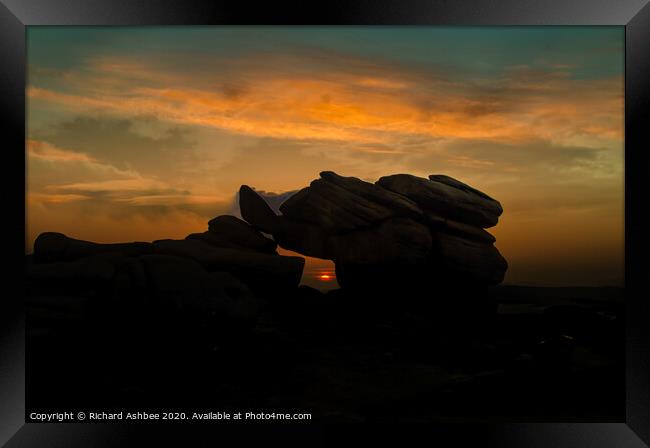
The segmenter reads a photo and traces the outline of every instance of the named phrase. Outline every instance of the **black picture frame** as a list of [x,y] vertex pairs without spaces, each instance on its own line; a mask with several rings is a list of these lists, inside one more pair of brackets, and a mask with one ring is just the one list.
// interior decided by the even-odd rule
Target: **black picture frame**
[[[0,442],[9,447],[38,446],[120,446],[130,439],[143,443],[149,439],[133,432],[133,426],[118,424],[25,424],[24,333],[24,315],[22,303],[25,209],[25,134],[26,26],[37,25],[222,25],[226,24],[377,25],[619,25],[625,27],[625,148],[626,372],[626,423],[519,423],[492,425],[456,424],[436,424],[427,429],[431,441],[439,437],[454,441],[455,446],[469,441],[483,446],[552,447],[641,447],[650,445],[650,353],[647,256],[648,238],[644,191],[648,185],[644,152],[650,149],[648,134],[648,112],[650,108],[650,6],[647,0],[478,0],[467,1],[365,0],[350,1],[266,3],[185,0],[0,0],[0,95],[5,163],[2,177],[3,221],[8,227],[4,248],[7,257],[16,255],[16,262],[2,269],[5,294],[0,299]],[[154,427],[159,438],[189,446],[186,436],[203,437],[206,429],[219,439],[221,428],[205,425],[199,430],[195,425],[181,436],[172,436],[166,428]]]

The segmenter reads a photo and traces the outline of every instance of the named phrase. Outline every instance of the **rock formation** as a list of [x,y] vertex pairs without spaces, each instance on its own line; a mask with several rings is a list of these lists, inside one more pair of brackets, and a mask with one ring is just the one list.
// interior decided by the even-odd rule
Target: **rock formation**
[[73,239],[59,233],[47,232],[37,238],[28,271],[32,288],[41,292],[62,294],[81,291],[101,296],[116,296],[187,312],[218,316],[254,316],[261,300],[280,294],[293,294],[300,281],[304,265],[304,258],[278,255],[277,246],[310,256],[334,260],[338,282],[352,300],[387,296],[393,305],[409,302],[437,303],[436,311],[443,316],[448,308],[439,304],[467,307],[466,297],[479,298],[488,286],[502,282],[508,264],[494,245],[495,238],[484,229],[496,225],[502,210],[500,203],[478,190],[448,176],[432,175],[429,179],[403,174],[382,177],[374,184],[352,177],[344,177],[326,170],[307,187],[298,191],[280,205],[280,216],[250,187],[241,185],[239,196],[242,219],[225,215],[210,220],[206,232],[190,234],[183,240],[103,244]]
[[339,284],[345,288],[382,289],[392,286],[402,288],[427,283],[432,291],[444,287],[484,287],[497,284],[503,280],[508,265],[494,245],[495,238],[484,229],[496,225],[503,210],[499,202],[478,190],[448,176],[432,175],[429,179],[403,174],[382,177],[374,184],[352,177],[345,177],[326,171],[317,179],[284,202],[280,208],[282,215],[277,215],[250,187],[243,185],[240,190],[240,207],[243,218],[259,230],[272,235],[280,246],[306,255],[334,260]]
[[270,293],[295,289],[301,280],[304,258],[281,256],[276,253],[277,244],[254,229],[247,223],[233,216],[219,216],[210,221],[207,232],[189,235],[183,240],[161,240],[150,242],[103,244],[79,240],[54,232],[41,233],[35,241],[33,257],[28,257],[29,290],[32,295],[79,294],[123,302],[128,306],[139,303],[154,308],[159,308],[203,318],[212,318],[216,321],[254,319],[260,304],[258,293]]

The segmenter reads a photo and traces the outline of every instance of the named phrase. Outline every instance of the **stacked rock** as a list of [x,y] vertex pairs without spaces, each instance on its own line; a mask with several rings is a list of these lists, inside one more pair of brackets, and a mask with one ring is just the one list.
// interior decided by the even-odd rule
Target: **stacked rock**
[[260,196],[246,184],[240,188],[240,207],[243,218],[259,230],[272,235],[280,246],[310,256],[333,260],[336,266],[337,278],[342,288],[383,289],[394,287],[420,290],[428,284],[431,290],[445,285],[468,288],[499,284],[503,279],[508,264],[494,245],[495,238],[484,229],[496,225],[503,209],[497,200],[449,176],[431,175],[429,179],[403,174],[382,177],[374,184],[352,177],[344,177],[326,170],[315,180],[284,202],[280,208],[282,215],[276,215]]

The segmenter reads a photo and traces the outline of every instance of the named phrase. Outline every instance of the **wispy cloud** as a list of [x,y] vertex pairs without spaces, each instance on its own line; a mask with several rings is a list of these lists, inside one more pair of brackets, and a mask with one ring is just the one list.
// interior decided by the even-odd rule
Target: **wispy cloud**
[[484,78],[455,77],[453,73],[438,73],[435,68],[392,65],[388,67],[371,59],[359,59],[344,55],[349,66],[343,70],[339,59],[324,63],[321,57],[280,55],[276,60],[271,57],[209,61],[199,56],[193,63],[204,68],[198,73],[187,72],[172,66],[160,68],[159,62],[95,59],[83,70],[74,74],[68,93],[33,86],[27,91],[30,99],[51,102],[79,111],[102,110],[120,114],[152,115],[177,124],[212,127],[244,135],[289,139],[398,144],[405,136],[427,138],[478,138],[508,141],[521,141],[531,138],[544,138],[559,144],[577,139],[599,142],[622,139],[622,115],[623,85],[621,77],[606,79],[572,79],[566,67],[557,67],[551,64],[541,68],[524,65],[509,67],[498,77]]
[[30,159],[34,159],[53,162],[63,162],[74,161],[91,163],[95,161],[86,154],[80,153],[73,151],[61,149],[47,142],[28,139],[26,145],[27,151],[27,155]]
[[[197,194],[173,186],[168,181],[146,176],[132,169],[120,169],[108,163],[99,161],[85,153],[63,149],[47,142],[30,139],[27,143],[27,151],[30,187],[27,196],[28,203],[49,205],[81,201],[101,201],[138,207],[142,206],[165,205],[166,207],[207,208],[211,205],[220,204],[230,200],[230,196]],[[62,171],[67,175],[51,177],[51,174]],[[80,180],[75,182],[69,181],[75,177]]]

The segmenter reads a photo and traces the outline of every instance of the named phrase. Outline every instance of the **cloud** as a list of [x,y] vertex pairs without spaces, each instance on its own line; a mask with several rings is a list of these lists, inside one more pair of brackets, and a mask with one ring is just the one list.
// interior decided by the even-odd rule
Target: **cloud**
[[64,162],[71,161],[92,163],[94,160],[86,154],[80,153],[59,148],[47,142],[30,139],[28,139],[26,143],[27,153],[28,157],[33,160],[40,160],[48,162]]
[[85,182],[87,181],[98,182],[131,179],[139,177],[138,173],[132,170],[123,170],[97,160],[87,154],[60,147],[48,142],[40,140],[28,139],[26,143],[27,169],[26,175],[28,192],[44,192],[45,187],[67,183]]
[[[31,100],[54,102],[77,111],[104,110],[119,114],[144,114],[177,124],[217,128],[239,134],[284,139],[399,145],[404,138],[418,136],[425,139],[452,138],[491,139],[499,141],[520,141],[539,137],[561,145],[572,139],[582,139],[596,145],[622,138],[623,77],[603,79],[573,79],[565,67],[523,65],[507,67],[500,75],[487,78],[462,76],[436,66],[408,65],[375,58],[364,58],[331,52],[246,55],[224,59],[186,54],[187,64],[180,64],[177,60],[94,58],[74,78],[67,93],[31,86],[27,93]],[[187,69],[200,65],[201,71]]]
[[[67,121],[61,122],[46,130],[37,130],[32,133],[32,137],[83,155],[95,161],[108,164],[122,170],[135,170],[144,174],[165,178],[179,174],[184,167],[198,163],[194,149],[195,142],[190,139],[191,131],[180,127],[168,127],[151,117],[129,118],[114,118],[102,116],[79,116]],[[139,131],[138,128],[153,129],[152,136]]]
[[100,195],[114,194],[118,195],[125,194],[130,194],[134,192],[144,193],[149,192],[150,194],[158,191],[164,194],[177,192],[177,190],[165,188],[166,184],[157,180],[138,177],[135,178],[111,180],[95,182],[85,182],[52,186],[48,187],[49,189],[68,192],[81,192],[84,194],[102,194]]
[[[611,149],[604,147],[596,148],[585,146],[561,146],[545,139],[532,139],[526,142],[497,142],[489,140],[463,139],[450,139],[438,143],[429,151],[418,153],[407,159],[410,170],[425,167],[429,170],[445,171],[462,169],[466,173],[479,173],[499,175],[517,173],[523,176],[535,175],[537,180],[542,176],[547,176],[552,173],[553,177],[549,181],[556,180],[565,177],[580,178],[585,181],[591,181],[593,177],[613,177],[620,178],[623,160],[622,148]],[[579,171],[585,171],[579,176],[575,175]]]
[[169,209],[177,208],[196,212],[201,215],[206,216],[203,211],[208,210],[212,207],[221,209],[227,201],[222,195],[201,195],[193,194],[189,191],[175,189],[164,183],[152,179],[142,178],[112,180],[97,182],[85,182],[46,186],[42,191],[28,192],[28,202],[54,204],[73,201],[81,201],[110,203],[117,207],[122,206],[129,209],[131,213],[139,213],[135,210],[139,208],[146,211],[147,207],[153,207]]
[[81,194],[67,194],[45,193],[27,193],[27,201],[28,205],[42,204],[47,205],[60,204],[68,202],[79,201],[88,199],[88,196]]
[[[197,194],[191,190],[179,188],[172,182],[143,174],[132,169],[121,169],[96,159],[83,152],[70,151],[47,142],[30,139],[27,143],[27,191],[28,219],[33,221],[32,211],[47,209],[50,215],[64,213],[64,204],[76,203],[77,210],[97,209],[115,216],[158,216],[176,213],[180,211],[197,215],[203,218],[209,218],[215,211],[226,209],[231,197],[220,194]],[[50,218],[41,216],[42,224],[46,225]]]

